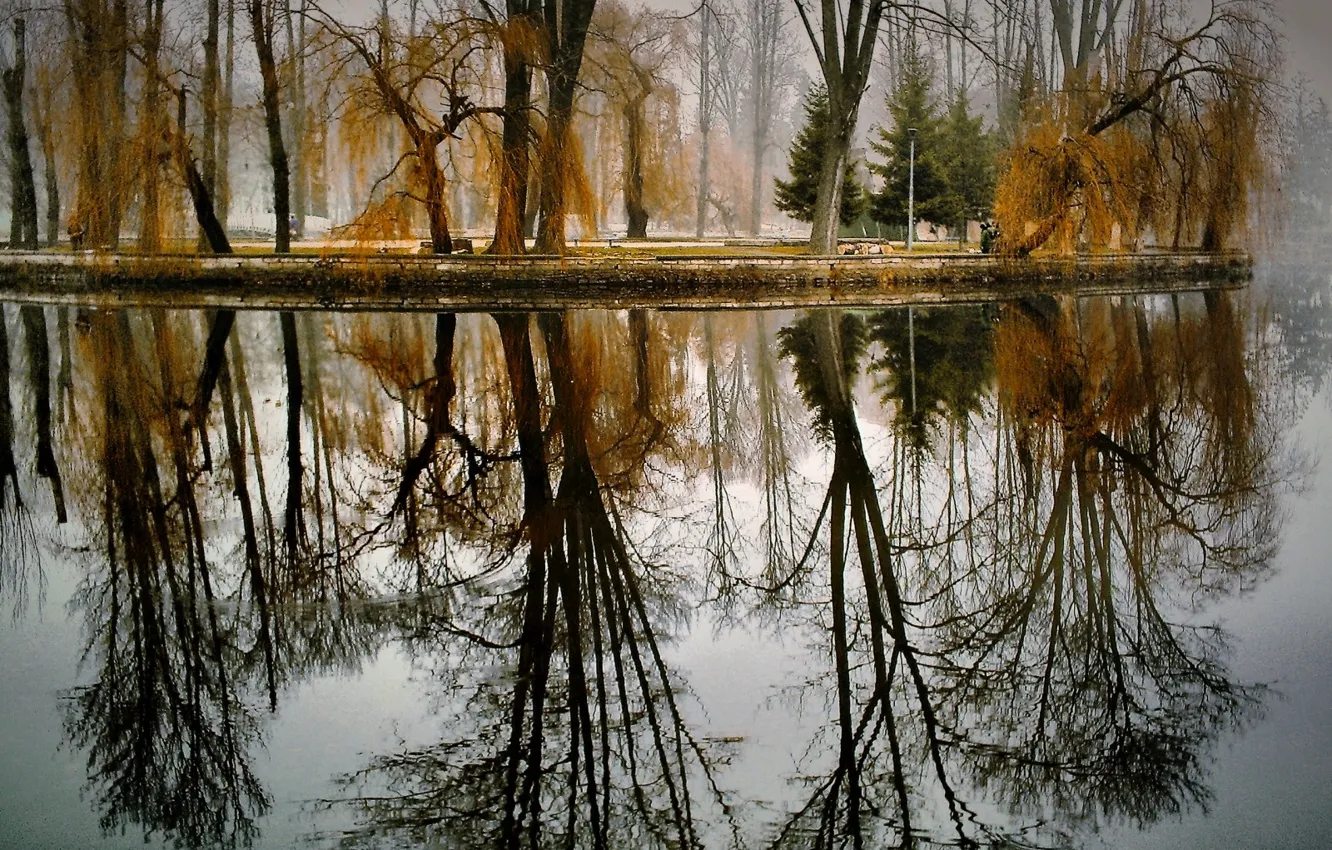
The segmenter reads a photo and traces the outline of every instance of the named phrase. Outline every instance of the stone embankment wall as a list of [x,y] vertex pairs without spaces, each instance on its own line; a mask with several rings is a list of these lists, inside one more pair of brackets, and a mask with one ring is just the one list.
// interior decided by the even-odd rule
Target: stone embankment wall
[[1250,279],[1251,261],[1244,254],[1104,254],[1019,260],[986,255],[880,255],[833,257],[733,255],[524,257],[368,255],[282,255],[174,256],[157,255],[12,253],[0,256],[0,300],[116,306],[227,307],[263,309],[359,309],[458,310],[608,308],[779,307],[994,301],[1032,294],[1081,294],[1186,291],[1235,287]]

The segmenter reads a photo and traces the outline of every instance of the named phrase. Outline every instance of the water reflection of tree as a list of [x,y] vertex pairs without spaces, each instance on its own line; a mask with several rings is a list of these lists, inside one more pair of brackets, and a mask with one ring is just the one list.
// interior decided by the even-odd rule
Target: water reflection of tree
[[1207,802],[1206,757],[1218,737],[1254,715],[1263,689],[1236,683],[1227,675],[1225,635],[1214,626],[1195,623],[1188,610],[1217,594],[1250,587],[1269,570],[1281,521],[1274,496],[1294,472],[1281,455],[1276,419],[1255,379],[1265,376],[1260,362],[1246,369],[1243,326],[1226,297],[1208,297],[1204,315],[1153,321],[1142,306],[1132,303],[1042,304],[1005,316],[996,342],[1001,398],[1031,457],[999,457],[1000,464],[1028,464],[1036,482],[1007,526],[990,542],[999,574],[951,604],[972,614],[952,620],[943,632],[940,692],[968,711],[957,715],[958,746],[977,767],[977,779],[991,794],[1027,816],[1053,813],[1063,821],[1129,819],[1142,825]]
[[20,488],[18,463],[15,454],[16,422],[11,391],[11,361],[8,337],[8,321],[0,304],[0,601],[9,600],[16,617],[25,610],[34,585],[40,599],[44,585],[44,574],[36,554],[36,537],[31,516],[24,502]]
[[[208,411],[190,398],[200,361],[192,318],[155,311],[138,317],[125,312],[89,313],[86,350],[77,404],[89,411],[73,434],[80,464],[75,491],[92,544],[84,551],[88,573],[71,605],[84,616],[90,684],[72,690],[66,702],[65,729],[68,741],[88,757],[88,785],[107,831],[137,824],[147,834],[161,833],[186,846],[249,844],[257,834],[256,819],[269,808],[270,797],[250,766],[262,732],[256,703],[276,708],[280,690],[315,673],[353,668],[383,645],[403,616],[417,616],[417,611],[358,602],[359,581],[309,582],[323,555],[302,549],[294,560],[285,557],[263,483],[262,446],[241,343],[230,328],[221,336],[215,378],[224,435],[226,488],[240,506],[239,558],[215,557],[233,539],[214,531],[236,502],[214,497],[195,442]],[[261,509],[252,504],[251,483],[258,481]]]
[[879,344],[883,353],[869,364],[870,371],[879,375],[878,388],[895,407],[894,424],[912,448],[923,450],[932,446],[941,429],[941,419],[965,424],[970,416],[979,413],[993,375],[991,334],[992,322],[985,307],[954,307],[881,310],[867,316],[871,340]]
[[[975,515],[918,544],[896,538],[886,522],[851,400],[867,333],[859,316],[831,311],[810,314],[781,331],[818,434],[833,452],[826,507],[827,611],[835,680],[834,764],[777,832],[777,845],[910,844],[931,839],[941,822],[956,842],[989,841],[1054,814],[1053,827],[1086,818],[1129,818],[1144,823],[1206,801],[1205,758],[1216,738],[1254,714],[1262,691],[1229,680],[1222,632],[1181,618],[1177,605],[1250,585],[1267,571],[1279,523],[1274,492],[1292,470],[1283,467],[1273,417],[1245,362],[1242,325],[1224,298],[1209,298],[1202,317],[1156,322],[1134,305],[1034,303],[1007,311],[998,328],[996,368],[1002,405],[993,498]],[[986,826],[962,799],[970,792],[1003,802],[1020,821]],[[942,820],[930,814],[931,800],[943,805]],[[1026,476],[1029,486],[1002,487]]]
[[[269,799],[251,769],[249,750],[257,734],[254,719],[241,700],[228,652],[228,635],[217,610],[212,566],[204,548],[198,504],[186,465],[180,420],[172,414],[160,419],[162,397],[172,398],[173,379],[164,316],[152,316],[156,374],[127,313],[95,313],[91,321],[92,344],[101,356],[91,361],[93,382],[102,405],[101,446],[95,457],[101,483],[98,568],[91,571],[72,604],[86,612],[88,648],[85,662],[93,665],[92,683],[74,690],[67,702],[66,731],[72,744],[87,753],[90,790],[97,799],[104,829],[121,829],[132,823],[194,847],[205,843],[246,844],[255,836],[254,818],[268,809]],[[171,465],[164,476],[153,441],[164,428]]]
[[[681,686],[663,659],[663,643],[684,615],[678,585],[684,579],[662,565],[647,563],[631,539],[613,488],[603,484],[604,470],[624,474],[612,460],[631,450],[598,434],[598,416],[606,410],[595,363],[580,349],[565,315],[545,314],[537,322],[550,385],[551,419],[548,433],[543,424],[531,319],[524,315],[496,315],[504,351],[523,486],[523,534],[514,581],[467,636],[450,627],[432,637],[464,642],[465,664],[448,663],[449,679],[468,707],[466,731],[432,746],[380,757],[348,782],[358,792],[381,787],[385,793],[353,796],[364,825],[350,837],[370,843],[407,836],[422,841],[441,834],[464,846],[698,846],[700,813],[717,799],[708,751],[689,732],[680,703]],[[434,644],[433,656],[456,658],[458,653]],[[641,411],[641,394],[635,390],[631,407]]]

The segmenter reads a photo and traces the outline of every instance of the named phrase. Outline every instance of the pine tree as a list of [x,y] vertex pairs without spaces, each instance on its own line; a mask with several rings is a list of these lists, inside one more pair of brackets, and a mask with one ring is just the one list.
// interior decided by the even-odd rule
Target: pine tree
[[875,220],[884,224],[907,225],[910,176],[911,129],[915,129],[914,191],[916,219],[945,223],[953,219],[953,200],[948,198],[949,190],[943,164],[940,134],[941,122],[930,92],[933,82],[933,70],[913,46],[906,55],[900,84],[890,97],[887,104],[892,120],[892,130],[882,127],[877,130],[878,141],[871,141],[872,150],[883,158],[883,162],[869,165],[872,171],[885,179],[883,190],[872,197],[870,213]]
[[940,147],[943,171],[948,188],[947,199],[941,203],[943,216],[940,220],[951,227],[964,228],[967,220],[985,221],[992,216],[996,175],[994,138],[984,130],[982,116],[971,116],[965,90],[959,88],[940,129]]
[[[820,167],[824,157],[825,141],[825,129],[829,120],[829,105],[826,89],[818,85],[810,90],[805,99],[805,122],[795,139],[790,152],[788,167],[791,177],[790,181],[776,180],[775,206],[797,221],[812,222]],[[853,163],[848,162],[844,174],[839,215],[842,224],[850,224],[864,213],[866,205],[866,192],[854,178]]]

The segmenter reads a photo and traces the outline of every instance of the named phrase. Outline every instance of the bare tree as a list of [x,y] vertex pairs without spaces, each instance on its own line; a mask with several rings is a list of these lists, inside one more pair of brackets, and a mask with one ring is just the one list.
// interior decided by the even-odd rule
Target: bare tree
[[248,10],[262,81],[262,100],[273,182],[273,203],[275,226],[275,252],[287,254],[290,250],[290,167],[282,130],[279,76],[274,50],[275,24],[272,0],[249,0]]

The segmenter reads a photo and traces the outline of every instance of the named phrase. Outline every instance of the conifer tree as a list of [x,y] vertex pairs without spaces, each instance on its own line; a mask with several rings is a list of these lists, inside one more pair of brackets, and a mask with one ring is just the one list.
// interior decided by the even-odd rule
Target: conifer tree
[[[775,206],[798,221],[812,222],[820,167],[825,154],[826,126],[829,120],[829,104],[826,89],[820,85],[810,90],[805,99],[805,123],[794,140],[789,157],[790,181],[776,180]],[[864,213],[866,205],[866,192],[854,178],[853,163],[849,161],[844,174],[839,216],[842,225],[850,224]]]
[[992,135],[983,129],[983,117],[971,115],[965,90],[959,88],[940,127],[939,142],[942,168],[948,191],[940,203],[940,222],[963,230],[967,220],[985,221],[992,216],[996,175],[994,141]]
[[910,129],[916,129],[914,175],[915,219],[944,223],[951,221],[954,203],[949,194],[940,139],[941,121],[930,92],[933,82],[932,68],[912,45],[905,58],[900,84],[891,95],[887,104],[892,120],[892,128],[882,127],[877,130],[877,140],[871,141],[871,149],[884,160],[870,165],[870,170],[884,178],[884,189],[872,197],[870,212],[873,219],[886,225],[907,225],[910,172]]

